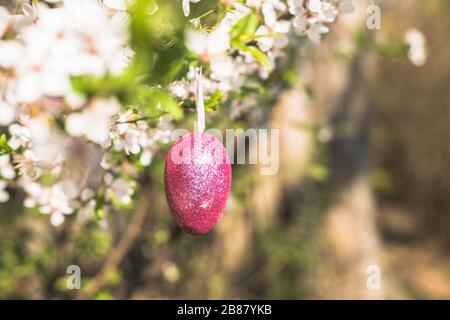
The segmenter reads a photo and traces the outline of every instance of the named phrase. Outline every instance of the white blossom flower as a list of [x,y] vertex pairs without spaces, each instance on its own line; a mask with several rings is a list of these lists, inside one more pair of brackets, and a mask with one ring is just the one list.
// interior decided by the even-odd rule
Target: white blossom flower
[[182,0],[182,4],[183,12],[186,17],[190,15],[190,3],[197,3],[201,1],[202,0]]
[[197,54],[202,62],[206,63],[210,63],[214,59],[220,56],[225,54],[230,47],[230,37],[228,31],[224,28],[219,28],[209,33],[204,31],[199,31],[190,29],[186,33],[186,47],[192,52]]
[[15,68],[15,72],[17,80],[16,85],[16,95],[19,101],[27,103],[34,102],[44,95],[55,96],[63,96],[70,87],[70,83],[67,72],[67,63],[64,59],[69,58],[68,51],[73,48],[72,41],[68,39],[65,42],[66,24],[66,18],[64,8],[53,9],[49,9],[42,5],[39,8],[39,18],[37,23],[26,27],[22,30],[23,52],[15,58],[21,63]]
[[274,26],[277,21],[277,12],[279,11],[283,11],[287,8],[286,7],[285,3],[284,3],[279,0],[266,0],[262,2],[261,10],[262,12],[264,17],[264,21],[267,26],[272,27]]
[[131,0],[101,0],[102,4],[106,6],[109,9],[120,11],[126,11],[128,7],[130,4]]
[[2,155],[4,156],[0,156],[0,176],[3,178],[7,180],[11,180],[15,178],[16,174],[14,169],[11,163],[11,159],[9,155]]
[[329,23],[334,22],[337,16],[338,12],[338,10],[336,6],[336,2],[331,1],[327,0],[310,0],[309,5],[310,10],[318,15],[318,20],[321,22],[325,23]]
[[142,134],[139,143],[142,149],[142,152],[140,158],[140,162],[143,166],[147,166],[151,164],[155,152],[156,152],[158,143],[162,143],[165,144],[170,142],[173,127],[172,122],[172,117],[169,115],[163,115],[159,120],[156,128],[149,129],[146,134]]
[[305,8],[306,1],[302,0],[288,0],[288,4],[289,12],[294,15],[293,24],[298,34],[307,36],[314,44],[319,43],[323,34],[327,33],[330,29],[324,24],[334,22],[339,11],[336,6],[340,1],[320,0],[309,0]]
[[6,69],[18,67],[21,62],[23,62],[24,54],[24,50],[23,46],[19,41],[13,40],[6,41],[0,41],[0,66]]
[[225,55],[223,56],[217,57],[216,59],[212,60],[210,65],[211,67],[211,78],[217,80],[224,80],[231,77],[236,74],[236,70],[235,66],[234,61],[231,57]]
[[262,51],[266,52],[270,50],[274,47],[277,49],[281,49],[286,46],[288,42],[288,38],[286,34],[289,32],[290,26],[290,22],[286,21],[276,21],[271,28],[266,25],[262,25],[258,28],[256,32],[258,45]]
[[141,164],[141,165],[145,166],[149,166],[151,163],[153,159],[154,153],[152,150],[148,149],[147,149],[142,152],[142,153],[139,160]]
[[174,81],[176,82],[172,82],[169,86],[169,92],[173,95],[179,98],[179,99],[184,100],[188,98],[190,93],[189,88],[189,84],[185,81]]
[[15,106],[5,101],[0,100],[0,125],[3,126],[7,126],[11,124],[16,118],[17,114],[17,110]]
[[7,182],[2,180],[0,180],[0,203],[3,203],[8,201],[10,197],[6,190],[5,190],[7,186]]
[[97,98],[87,107],[79,113],[71,113],[66,119],[66,129],[69,134],[75,137],[85,136],[93,142],[105,146],[109,143],[109,138],[110,118],[120,110],[120,105],[117,100],[112,98],[110,99]]
[[56,227],[61,225],[65,220],[65,215],[73,214],[74,210],[70,204],[70,200],[66,196],[60,184],[56,184],[50,187],[44,186],[35,182],[25,184],[24,188],[28,196],[25,201],[25,206],[30,207],[38,206],[40,213],[51,215],[51,224]]
[[242,4],[237,2],[233,2],[232,7],[233,8],[228,9],[227,12],[221,21],[220,20],[219,28],[225,30],[229,32],[234,25],[242,18],[249,14],[252,11],[248,7]]
[[84,221],[91,218],[95,216],[95,211],[97,203],[95,200],[90,200],[79,209],[78,214],[78,218],[82,221]]
[[71,91],[67,93],[65,97],[65,102],[71,109],[76,110],[81,109],[85,104],[87,100],[85,96],[82,94],[78,92]]
[[10,22],[10,18],[11,18],[10,14],[7,9],[1,6],[0,7],[0,38],[1,38],[7,29]]
[[107,186],[106,194],[107,198],[112,199],[117,199],[120,203],[127,204],[131,202],[131,197],[134,193],[135,183],[132,181],[127,181],[122,178],[115,179],[111,174],[106,174],[104,179]]
[[[31,140],[31,133],[29,129],[26,125],[26,123],[23,125],[16,123],[9,125],[9,133],[11,134],[11,138],[9,139],[8,143],[13,149],[17,149],[20,147],[27,147]],[[22,120],[27,120],[22,118]]]
[[20,176],[22,176],[30,180],[36,180],[41,176],[42,172],[41,166],[41,162],[30,150],[26,150],[21,154],[15,154],[14,157],[15,169],[17,169]]
[[316,44],[318,44],[320,41],[323,33],[324,34],[325,34],[329,32],[329,28],[322,24],[312,24],[309,29],[306,30],[306,34],[311,41]]
[[107,73],[117,74],[123,71],[129,62],[123,49],[127,39],[127,26],[126,20],[122,23],[114,22],[108,18],[107,13],[100,7],[96,1],[84,0],[64,0],[64,6],[56,8],[49,8],[42,4],[37,6],[38,15],[35,22],[24,26],[20,31],[20,37],[18,41],[5,41],[0,44],[0,65],[9,68],[14,68],[15,82],[15,94],[19,102],[30,103],[35,101],[44,96],[63,97],[71,91],[70,76],[87,74],[97,76],[102,76]]
[[112,124],[110,127],[110,134],[112,139],[113,139],[116,150],[124,150],[127,155],[132,154],[137,154],[142,150],[139,144],[141,135],[146,134],[140,130],[138,118],[139,116],[135,114],[132,110],[128,111],[115,116],[111,120]]
[[9,127],[10,134],[9,145],[16,150],[23,146],[24,152],[14,154],[14,162],[20,174],[32,180],[39,178],[43,171],[50,171],[56,168],[62,161],[62,155],[65,145],[65,141],[63,137],[50,127],[50,123],[44,119],[34,118],[30,119],[26,118],[22,118],[22,124],[14,124]]
[[426,63],[427,57],[426,40],[422,32],[421,32],[416,29],[412,29],[407,31],[405,35],[405,41],[409,47],[408,53],[408,57],[412,63],[416,66],[422,66]]

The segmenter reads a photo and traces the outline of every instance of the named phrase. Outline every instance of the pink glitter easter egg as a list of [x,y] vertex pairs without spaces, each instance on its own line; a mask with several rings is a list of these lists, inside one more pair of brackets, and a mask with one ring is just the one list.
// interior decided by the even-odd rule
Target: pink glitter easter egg
[[191,133],[180,138],[172,147],[168,153],[166,158],[164,178],[166,195],[170,210],[175,220],[180,227],[187,232],[194,235],[204,234],[212,230],[223,214],[230,193],[231,183],[231,167],[228,154],[222,143],[215,136],[205,133]]

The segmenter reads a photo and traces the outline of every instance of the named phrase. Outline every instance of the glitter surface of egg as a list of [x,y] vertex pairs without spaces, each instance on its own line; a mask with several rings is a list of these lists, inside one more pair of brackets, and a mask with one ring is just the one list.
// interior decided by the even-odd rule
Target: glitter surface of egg
[[231,183],[231,167],[228,154],[222,143],[215,137],[206,133],[191,133],[180,138],[172,147],[167,155],[164,175],[165,189],[169,207],[176,222],[182,229],[191,234],[197,235],[204,234],[213,229],[223,214],[230,193]]

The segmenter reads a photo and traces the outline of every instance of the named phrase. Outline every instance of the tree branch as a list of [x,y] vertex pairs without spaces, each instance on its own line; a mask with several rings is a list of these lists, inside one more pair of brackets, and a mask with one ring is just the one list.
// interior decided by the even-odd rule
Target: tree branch
[[147,186],[146,188],[141,189],[135,212],[123,236],[118,244],[111,251],[98,274],[91,280],[88,283],[81,291],[77,298],[81,299],[85,299],[90,297],[102,288],[105,284],[111,271],[113,271],[120,263],[141,231],[141,227],[149,207],[150,202],[149,195],[150,190]]

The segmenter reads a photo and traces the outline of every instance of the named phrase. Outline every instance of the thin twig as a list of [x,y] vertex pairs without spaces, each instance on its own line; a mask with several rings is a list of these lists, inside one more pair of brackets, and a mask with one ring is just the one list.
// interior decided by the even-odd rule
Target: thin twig
[[140,194],[135,212],[125,232],[118,245],[114,246],[111,253],[108,256],[101,269],[97,275],[83,288],[77,298],[85,299],[90,297],[101,289],[107,281],[110,274],[120,263],[140,233],[142,225],[150,204],[149,195],[149,188],[143,188],[140,192]]

